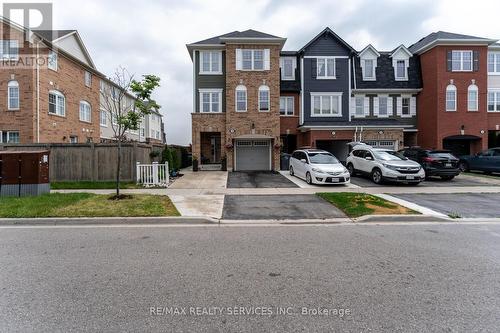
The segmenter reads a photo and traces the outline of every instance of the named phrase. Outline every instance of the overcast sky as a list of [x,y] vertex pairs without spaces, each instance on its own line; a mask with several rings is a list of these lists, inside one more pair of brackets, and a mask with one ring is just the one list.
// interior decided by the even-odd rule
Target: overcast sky
[[431,32],[440,30],[500,39],[500,1],[488,0],[463,1],[459,0],[309,0],[305,1],[293,0],[141,0],[55,0],[54,5],[54,29],[77,29],[99,70],[110,76],[116,67],[123,66],[136,75],[155,74],[161,76],[161,86],[156,94],[166,125],[168,143],[187,144],[191,142],[190,114],[192,110],[192,65],[185,44],[236,30],[253,29],[288,38],[284,50],[297,50],[327,26],[358,50],[370,43],[380,50],[390,50],[401,44],[410,45]]

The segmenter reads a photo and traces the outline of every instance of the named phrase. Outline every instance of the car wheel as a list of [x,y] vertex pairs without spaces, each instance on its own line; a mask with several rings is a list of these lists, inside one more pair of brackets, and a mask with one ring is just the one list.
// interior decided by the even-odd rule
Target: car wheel
[[454,179],[455,176],[441,176],[441,179],[444,180],[450,180]]
[[469,166],[467,162],[463,161],[459,163],[459,169],[463,172],[468,172],[469,170]]
[[291,165],[289,168],[289,172],[291,176],[295,176],[294,175],[293,167]]
[[347,169],[349,173],[351,176],[355,176],[355,171],[354,167],[352,163],[350,163],[347,165]]
[[312,184],[312,178],[310,173],[308,171],[306,174],[306,183],[310,185]]
[[383,182],[383,177],[381,172],[380,169],[374,169],[371,174],[371,178],[374,183],[377,184],[382,184]]

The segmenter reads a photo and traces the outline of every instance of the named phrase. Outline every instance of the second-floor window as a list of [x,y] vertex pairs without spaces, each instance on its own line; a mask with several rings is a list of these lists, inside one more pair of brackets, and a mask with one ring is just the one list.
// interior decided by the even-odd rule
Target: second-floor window
[[20,106],[19,103],[19,85],[17,81],[9,81],[8,86],[8,110],[18,110]]
[[500,91],[491,90],[489,91],[488,92],[488,112],[500,112]]
[[364,100],[365,102],[365,97],[361,96],[355,98],[355,115],[358,116],[364,116],[365,112],[364,107],[365,109]]
[[236,49],[236,70],[255,71],[270,70],[270,49]]
[[379,96],[378,99],[379,104],[378,109],[378,115],[381,116],[388,116],[389,112],[388,111],[388,98],[390,97],[384,96]]
[[317,74],[317,78],[320,79],[335,79],[335,58],[317,58]]
[[401,114],[404,116],[409,116],[410,114],[410,97],[402,97],[402,105]]
[[49,113],[52,114],[61,116],[65,116],[65,97],[61,92],[57,91],[52,91],[50,92],[49,93]]
[[247,90],[245,86],[241,85],[239,85],[236,89],[236,111],[239,112],[243,112],[247,111]]
[[107,112],[104,110],[100,110],[100,125],[104,127],[107,127]]
[[293,116],[294,114],[294,97],[292,96],[282,96],[284,97],[280,97],[280,115],[287,116]]
[[446,91],[446,111],[456,111],[456,87],[453,85],[451,84],[447,86]]
[[258,95],[259,111],[269,111],[270,109],[270,94],[269,87],[264,85],[263,85],[259,87]]
[[89,103],[85,101],[80,101],[79,114],[81,122],[82,121],[87,122],[91,122],[91,107]]
[[92,74],[90,72],[86,71],[85,72],[84,81],[86,86],[89,87],[91,87],[92,81]]
[[200,90],[200,102],[201,106],[200,111],[203,113],[207,113],[222,112],[222,107],[221,103],[222,97],[222,90],[216,89],[215,90],[211,89],[205,90]]
[[58,70],[58,54],[55,52],[51,50],[48,54],[47,63],[49,69],[56,71]]
[[18,40],[0,40],[0,59],[7,60],[17,60],[18,58],[19,49],[18,44]]
[[478,111],[478,87],[474,84],[473,84],[468,87],[468,111]]
[[200,51],[200,74],[222,74],[222,51]]
[[473,67],[473,52],[471,51],[452,51],[452,57],[451,61],[452,63],[451,65],[452,71],[472,71]]
[[488,55],[488,72],[489,74],[493,74],[500,75],[500,52],[489,52]]
[[311,116],[316,117],[339,117],[342,115],[341,108],[342,99],[341,93],[327,93],[329,94],[321,93],[315,93],[311,95]]
[[282,80],[293,80],[295,79],[296,59],[292,57],[282,57],[280,60],[281,76]]

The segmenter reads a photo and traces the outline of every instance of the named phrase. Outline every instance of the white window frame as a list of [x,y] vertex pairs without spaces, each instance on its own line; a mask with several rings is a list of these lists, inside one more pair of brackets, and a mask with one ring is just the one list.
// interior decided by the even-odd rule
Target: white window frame
[[[374,59],[361,59],[361,63],[362,71],[363,81],[375,81],[376,79],[375,69],[376,67],[376,60]],[[368,61],[370,61],[372,64],[370,76],[368,76],[369,72],[368,74],[366,63]]]
[[[199,62],[199,74],[202,75],[222,75],[222,51],[220,50],[210,50],[205,51],[200,51]],[[204,70],[203,65],[203,58],[205,54],[209,54],[209,68],[208,70]],[[217,58],[218,64],[218,70],[214,70],[213,66],[213,62],[214,58]]]
[[[51,90],[50,92],[49,90],[49,114],[58,116],[65,117],[65,109],[66,111],[65,104],[65,96],[59,91],[55,90]],[[55,113],[51,113],[50,110],[50,96],[51,94],[55,95],[55,101],[56,99],[55,108]]]
[[[270,112],[271,108],[270,101],[270,88],[266,85],[261,85],[258,90],[258,111],[261,112]],[[261,95],[262,92],[267,92],[267,101],[264,100]],[[264,103],[267,102],[267,109],[261,108],[261,103]]]
[[[474,65],[473,52],[472,50],[451,50],[452,54],[451,63],[452,61],[451,70],[453,72],[472,72],[473,70]],[[470,69],[464,69],[464,54],[467,54],[465,53],[470,54]],[[460,56],[459,63],[460,67],[459,69],[455,69],[453,68],[454,60],[454,54],[459,54]]]
[[[212,114],[217,113],[222,113],[222,93],[223,89],[199,89],[199,112],[202,113]],[[208,93],[210,97],[208,98],[210,99],[209,103],[210,107],[209,106],[210,111],[203,111],[203,94],[206,94],[204,93]],[[218,96],[218,109],[214,111],[213,108],[213,97],[216,93]]]
[[[86,101],[82,100],[79,104],[79,120],[83,122],[91,123],[91,111],[92,109],[90,103]],[[88,114],[88,120],[87,117],[87,112]]]
[[[499,113],[500,111],[500,89],[489,89],[488,91],[487,102],[488,106],[487,108],[487,112],[495,113]],[[493,104],[490,104],[491,100],[490,99],[490,94],[493,94],[493,101],[492,99]],[[494,110],[491,110],[489,109],[490,105],[493,105]]]
[[[0,40],[0,59],[3,60],[10,60],[17,61],[19,58],[19,44],[18,40]],[[15,52],[10,52],[13,51]]]
[[[319,79],[336,79],[336,58],[334,57],[316,57],[316,78]],[[319,63],[320,61],[324,61],[324,75],[320,75],[320,68]],[[328,75],[328,70],[330,66],[334,66],[333,67],[333,75]],[[328,63],[330,60],[330,65]]]
[[50,49],[48,55],[47,59],[47,63],[48,69],[56,71],[58,70],[58,55],[55,51],[51,50]]
[[[12,80],[8,82],[8,94],[7,98],[8,104],[8,110],[14,111],[20,109],[20,90],[18,81],[14,80]],[[15,96],[17,102],[17,106],[13,106],[12,103],[12,99],[13,99],[12,95],[13,91],[12,90],[18,91],[17,92],[17,96]]]
[[[500,75],[500,52],[498,51],[489,51],[488,54],[488,74],[491,75]],[[490,71],[490,66],[492,65],[493,67],[493,71]],[[491,60],[492,57],[492,62]]]
[[[12,131],[0,131],[0,143],[18,143],[20,142],[20,132],[16,130]],[[10,142],[10,134],[12,133],[17,133],[18,141],[16,142]],[[4,132],[6,135],[6,141],[4,142],[3,140],[3,136]]]
[[[408,79],[408,64],[409,60],[401,59],[395,59],[394,62],[394,72],[395,80],[398,81],[407,81]],[[399,62],[403,62],[404,68],[404,77],[398,76],[398,63],[401,63]]]
[[85,71],[84,78],[85,85],[88,87],[91,87],[92,83],[92,75],[89,71]]
[[[294,116],[295,100],[293,96],[280,96],[280,116],[284,117],[289,116]],[[282,109],[281,106],[284,105],[284,113],[282,113]]]
[[[403,118],[407,118],[412,117],[411,110],[411,106],[412,100],[410,95],[401,95],[401,115],[399,115]],[[408,100],[408,106],[407,104],[408,112],[407,114],[403,113],[404,107],[404,100]]]
[[[315,92],[311,94],[311,106],[310,113],[311,117],[342,117],[342,92]],[[330,98],[330,113],[323,113],[323,98]],[[314,101],[315,97],[320,97],[320,114],[314,114]],[[337,100],[337,107],[338,113],[332,113],[333,109],[333,101],[336,96]]]
[[[285,56],[280,58],[281,78],[283,80],[295,80],[295,76],[296,66],[297,68],[296,58],[291,56]],[[291,74],[290,76],[286,76],[285,67],[286,69],[286,61],[291,61]]]
[[[354,114],[353,116],[357,118],[361,117],[365,117],[365,97],[364,95],[354,96],[354,104],[355,102],[354,109]],[[361,109],[361,113],[359,115],[358,112],[358,101],[361,100],[361,106],[360,104]]]
[[[270,49],[236,49],[236,70],[245,71],[265,71],[270,69]],[[251,68],[244,68],[243,63],[243,52],[250,52],[251,57],[250,58]],[[262,69],[256,68],[255,64],[256,60],[255,54],[258,52],[262,52]]]
[[[467,99],[467,110],[473,112],[479,111],[479,93],[477,85],[473,84],[472,84],[468,86]],[[471,100],[471,93],[475,92],[475,100]],[[475,103],[473,104],[471,108],[471,103]]]
[[[242,85],[238,85],[235,90],[235,111],[238,112],[246,112],[248,108],[248,95],[246,86]],[[244,92],[244,100],[240,100],[238,96],[238,93],[241,93]],[[244,109],[239,109],[238,104],[239,103],[243,103],[244,101]]]
[[[445,100],[445,110],[448,112],[452,112],[457,111],[457,89],[455,85],[451,84],[446,87]],[[448,94],[449,92],[453,92],[454,93],[454,97],[453,101],[454,105],[454,108],[448,108],[448,102],[452,102],[450,101],[452,100],[448,99]]]
[[[390,113],[389,106],[389,99],[393,97],[389,97],[389,95],[378,95],[378,112],[377,117],[382,118],[386,118],[390,116],[391,113],[392,115],[392,109]],[[386,112],[385,114],[381,114],[380,112],[381,108],[381,99],[385,99],[386,101],[386,105],[385,103],[386,109],[385,107]]]
[[[99,122],[101,127],[108,127],[108,122],[107,111],[102,109],[101,108],[99,115]],[[104,114],[104,118],[103,116]]]

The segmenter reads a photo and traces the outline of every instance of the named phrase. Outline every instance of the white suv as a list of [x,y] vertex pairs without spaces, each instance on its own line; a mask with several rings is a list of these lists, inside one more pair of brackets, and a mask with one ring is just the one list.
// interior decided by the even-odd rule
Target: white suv
[[340,163],[336,157],[327,151],[315,149],[302,149],[294,151],[290,159],[290,165],[289,167],[290,175],[305,179],[308,184],[348,184],[350,181],[350,175],[347,169]]
[[420,165],[416,162],[408,159],[401,154],[395,151],[384,149],[379,149],[363,144],[355,146],[347,158],[346,163],[349,173],[353,176],[359,173],[369,175],[374,183],[380,184],[386,181],[405,183],[416,185],[425,179],[425,172]]

